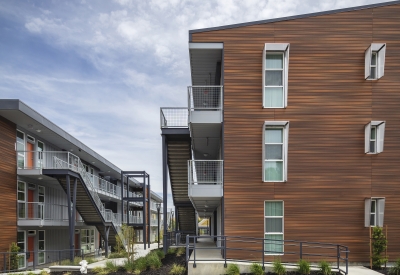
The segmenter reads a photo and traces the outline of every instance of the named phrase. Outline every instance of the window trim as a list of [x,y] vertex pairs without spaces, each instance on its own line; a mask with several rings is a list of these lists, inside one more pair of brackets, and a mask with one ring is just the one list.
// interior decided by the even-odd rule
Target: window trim
[[[289,125],[289,121],[265,121],[263,125],[262,142],[262,181],[265,182],[287,182],[287,174],[288,152],[288,147]],[[266,128],[282,128],[283,130],[283,174],[282,181],[266,181],[265,178],[265,132]]]
[[[265,43],[263,52],[262,69],[262,104],[263,108],[269,109],[274,108],[286,108],[287,106],[288,83],[289,56],[290,44],[288,43]],[[283,77],[282,81],[283,87],[283,107],[269,107],[265,106],[265,78],[266,62],[266,58],[267,52],[270,54],[275,54],[279,53],[283,54]]]
[[[386,49],[386,43],[371,43],[371,44],[367,49],[365,52],[365,74],[364,76],[366,80],[377,80],[384,76],[385,61]],[[370,78],[371,74],[371,62],[372,54],[376,52],[376,78]]]
[[[265,235],[267,234],[272,235],[282,235],[282,240],[284,240],[284,219],[285,215],[284,206],[284,201],[282,200],[265,200],[264,203],[264,230],[263,239],[265,239]],[[282,233],[267,233],[266,230],[266,218],[269,217],[278,217],[282,218]],[[269,202],[282,202],[282,216],[267,216],[265,215],[266,209],[266,203]],[[264,255],[272,256],[277,255],[284,255],[284,241],[282,241],[282,253],[268,253],[264,251]]]
[[[386,199],[383,197],[373,197],[369,198],[365,198],[365,207],[364,211],[365,215],[364,224],[365,227],[373,227],[377,226],[379,227],[383,227],[384,219],[385,203]],[[373,225],[370,224],[371,220],[370,218],[371,214],[371,207],[372,201],[376,201],[375,208],[375,224]]]
[[[384,148],[385,125],[387,123],[384,121],[372,121],[365,125],[365,137],[364,152],[367,154],[378,154],[383,152]],[[376,128],[375,135],[375,144],[376,142],[375,148],[376,148],[375,152],[370,152],[371,131],[372,126]]]

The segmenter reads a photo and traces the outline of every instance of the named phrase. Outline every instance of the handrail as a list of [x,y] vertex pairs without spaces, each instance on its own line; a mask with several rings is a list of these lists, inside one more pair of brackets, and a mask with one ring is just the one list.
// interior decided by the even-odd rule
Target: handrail
[[[68,221],[68,205],[54,204],[43,202],[24,202],[18,201],[17,206],[18,220],[40,220],[63,221]],[[79,213],[75,220],[78,222],[82,222],[83,220]]]
[[223,110],[223,86],[203,85],[205,86],[188,86],[188,106],[190,110]]
[[188,121],[189,111],[187,107],[161,107],[160,110],[160,128],[188,128],[189,120]]
[[[213,249],[222,251],[222,257],[226,268],[227,261],[246,262],[251,262],[254,260],[232,259],[228,259],[226,251],[243,251],[252,252],[248,255],[258,255],[254,253],[259,253],[259,258],[262,258],[261,262],[264,270],[266,263],[270,264],[272,262],[265,261],[265,256],[280,255],[299,255],[300,260],[304,256],[323,257],[324,261],[327,258],[336,259],[336,268],[334,265],[332,268],[347,275],[348,273],[348,261],[349,251],[347,246],[329,243],[311,242],[288,240],[277,240],[269,239],[234,236],[194,236],[186,235],[186,263],[189,264],[189,249],[193,249],[193,267],[196,268],[196,263],[203,260],[196,258],[196,250],[206,249],[211,250]],[[222,244],[220,246],[212,247],[198,247],[196,244],[200,238],[217,239],[217,242]],[[276,250],[266,250],[266,245],[271,244],[282,247],[282,249]],[[284,247],[288,247],[286,246],[298,247],[298,251],[292,250],[284,253]],[[245,243],[247,244],[246,248],[235,247],[234,243]],[[316,253],[322,249],[327,249],[328,253],[333,252],[332,254],[326,254]],[[221,261],[221,259],[208,259],[205,261]],[[340,266],[340,262],[344,262],[345,266],[344,268]],[[305,248],[312,250],[306,254]],[[261,249],[254,248],[254,245],[258,245]],[[294,265],[289,263],[288,263],[285,265]]]

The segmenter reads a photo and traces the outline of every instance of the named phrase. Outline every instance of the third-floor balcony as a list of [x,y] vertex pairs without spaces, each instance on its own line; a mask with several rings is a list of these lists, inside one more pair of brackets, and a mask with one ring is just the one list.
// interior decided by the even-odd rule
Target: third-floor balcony
[[223,120],[222,114],[223,106],[223,86],[188,86],[188,97],[189,119],[189,123],[221,123]]

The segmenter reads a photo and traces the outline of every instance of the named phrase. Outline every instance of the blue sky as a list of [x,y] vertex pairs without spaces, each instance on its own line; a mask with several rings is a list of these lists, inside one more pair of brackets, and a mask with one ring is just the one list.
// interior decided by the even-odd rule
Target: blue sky
[[2,0],[0,6],[0,98],[18,98],[124,170],[146,170],[151,176],[152,190],[162,194],[161,138],[159,124],[159,107],[186,106],[186,87],[190,85],[190,74],[188,48],[188,30],[336,9],[378,3],[387,1],[361,0],[348,1],[290,0],[271,1],[249,0],[200,1],[196,0],[102,0],[71,0],[67,1],[45,0]]

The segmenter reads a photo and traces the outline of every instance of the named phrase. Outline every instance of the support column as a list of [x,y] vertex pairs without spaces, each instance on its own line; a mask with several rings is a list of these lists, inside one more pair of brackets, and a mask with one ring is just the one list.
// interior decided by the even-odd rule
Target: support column
[[[123,219],[124,214],[124,199],[123,201],[124,193],[124,174],[122,170],[121,172],[121,216],[122,218]],[[122,219],[122,222],[123,222],[123,220]],[[128,219],[127,222],[128,224]]]
[[146,177],[144,172],[143,174],[143,183],[142,187],[143,197],[143,238],[144,250],[146,250],[147,234],[147,224],[146,202]]
[[168,249],[167,240],[167,196],[168,188],[167,183],[168,185],[167,176],[167,146],[166,141],[167,143],[166,136],[162,134],[162,158],[163,178],[163,250],[166,255]]
[[70,261],[72,262],[74,258],[73,250],[74,240],[74,235],[72,231],[72,222],[71,203],[71,198],[70,181],[70,177],[67,173],[66,178],[66,183],[68,208],[68,214],[69,232],[69,244],[70,254],[69,252]]
[[174,230],[177,231],[178,229],[178,221],[179,217],[178,219],[179,216],[177,211],[177,207],[175,205],[175,226]]
[[146,172],[145,174],[147,174],[148,181],[147,190],[148,203],[147,205],[148,227],[147,226],[148,234],[148,248],[150,248],[151,238],[151,233],[150,235],[151,229],[151,213],[150,209],[151,203],[150,184],[150,174],[149,176]]
[[109,254],[108,243],[109,231],[110,227],[109,226],[105,226],[104,232],[105,236],[105,257],[107,258]]
[[72,198],[72,213],[71,217],[72,225],[71,231],[73,238],[72,245],[75,253],[75,234],[76,216],[76,201],[77,183],[77,179],[75,176],[74,181],[73,191]]

